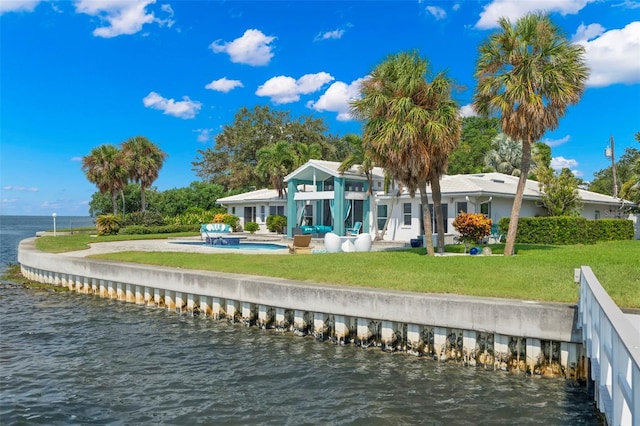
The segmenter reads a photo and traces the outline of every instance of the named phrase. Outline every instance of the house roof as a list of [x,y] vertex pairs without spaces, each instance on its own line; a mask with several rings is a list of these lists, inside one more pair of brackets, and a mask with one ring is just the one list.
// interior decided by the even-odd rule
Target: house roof
[[[495,172],[488,173],[451,175],[444,175],[441,180],[441,190],[442,196],[458,196],[462,195],[481,196],[513,197],[516,192],[519,177]],[[584,203],[593,203],[615,205],[620,205],[621,200],[615,198],[610,196],[580,189],[577,190]],[[525,199],[537,200],[541,198],[542,194],[537,181],[527,180],[523,197]],[[428,188],[428,193],[431,193],[430,188]],[[627,204],[634,204],[628,201]]]
[[261,189],[217,199],[216,202],[223,205],[230,204],[242,204],[260,202],[275,202],[286,203],[286,197],[280,198],[278,196],[278,191],[273,189]]
[[[359,166],[355,165],[342,174],[338,170],[341,163],[337,162],[320,160],[310,160],[295,170],[284,178],[285,182],[295,179],[307,181],[319,181],[324,180],[330,177],[345,177],[351,180],[366,180],[366,176],[358,170]],[[372,171],[374,180],[379,179],[384,179],[384,170],[379,167],[374,167]]]

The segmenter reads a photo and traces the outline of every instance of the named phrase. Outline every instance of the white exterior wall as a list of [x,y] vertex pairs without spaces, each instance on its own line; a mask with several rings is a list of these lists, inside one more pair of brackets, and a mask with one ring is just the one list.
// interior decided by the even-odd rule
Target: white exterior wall
[[[260,229],[255,233],[270,233],[266,226],[266,220],[269,215],[269,211],[270,203],[237,203],[239,204],[227,205],[227,213],[232,214],[239,217],[239,222],[243,229],[245,225],[244,214],[244,207],[256,207],[256,213],[255,222],[259,225]],[[261,215],[261,208],[264,207],[265,214],[264,215],[264,219]],[[282,204],[278,204],[284,206],[286,216],[286,203]]]

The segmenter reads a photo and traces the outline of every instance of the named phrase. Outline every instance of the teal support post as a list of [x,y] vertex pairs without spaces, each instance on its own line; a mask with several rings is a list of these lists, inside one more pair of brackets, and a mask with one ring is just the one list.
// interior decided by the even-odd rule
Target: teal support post
[[295,194],[297,190],[297,180],[293,179],[288,182],[287,195],[287,213],[286,211],[287,221],[286,234],[290,239],[293,235],[293,229],[297,224],[297,209],[296,202],[294,199]]
[[[371,195],[364,200],[363,205],[363,224],[361,232],[366,233],[370,233],[371,228],[370,225],[370,213],[372,208],[376,207],[371,205],[373,198]],[[364,182],[364,188],[365,194],[368,190],[368,182]]]
[[344,216],[345,210],[345,179],[336,177],[334,179],[334,209],[333,216],[334,224],[333,228],[335,233],[340,236],[345,235],[345,228],[344,224],[345,220]]

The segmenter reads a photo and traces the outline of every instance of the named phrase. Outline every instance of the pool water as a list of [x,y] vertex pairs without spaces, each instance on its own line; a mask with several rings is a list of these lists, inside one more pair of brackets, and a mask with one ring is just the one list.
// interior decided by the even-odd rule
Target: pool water
[[194,242],[171,242],[175,244],[191,245],[209,247],[215,249],[227,249],[250,250],[275,250],[286,249],[287,246],[279,244],[271,243],[249,242],[241,243],[234,245],[221,244],[215,245],[205,243],[198,241]]

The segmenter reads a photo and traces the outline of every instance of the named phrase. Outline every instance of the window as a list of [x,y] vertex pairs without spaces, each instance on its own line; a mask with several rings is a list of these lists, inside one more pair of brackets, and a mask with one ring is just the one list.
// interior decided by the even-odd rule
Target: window
[[[442,203],[441,208],[443,219],[444,231],[445,233],[449,232],[448,229],[448,203]],[[433,235],[437,233],[436,217],[434,213],[434,208],[433,204],[429,204],[429,209],[431,217],[431,223]],[[420,233],[422,234],[424,231],[423,212],[422,205],[420,205]]]
[[467,213],[468,212],[467,207],[467,202],[457,202],[456,205],[456,216],[461,212]]
[[346,187],[346,191],[363,192],[364,190],[364,184],[361,182],[347,182]]
[[388,205],[384,204],[386,205],[378,205],[377,208],[377,218],[378,230],[380,230],[384,229],[384,226],[386,222],[388,215]]
[[309,204],[310,205],[305,205],[304,212],[304,222],[302,222],[306,225],[313,225],[313,205]]
[[486,202],[481,204],[480,205],[480,213],[483,214],[488,217],[491,217],[491,202]]
[[265,221],[265,210],[266,210],[264,205],[263,204],[260,208],[260,214],[261,222],[264,223]]
[[411,210],[411,203],[403,203],[403,225],[410,226],[411,224],[411,215],[412,217]]
[[231,207],[231,214],[235,215],[236,213],[236,207],[234,206],[235,207]]
[[599,210],[595,210],[595,219],[600,219],[600,212]]
[[278,215],[283,216],[285,215],[284,210],[284,206],[270,206],[269,209],[269,215]]

